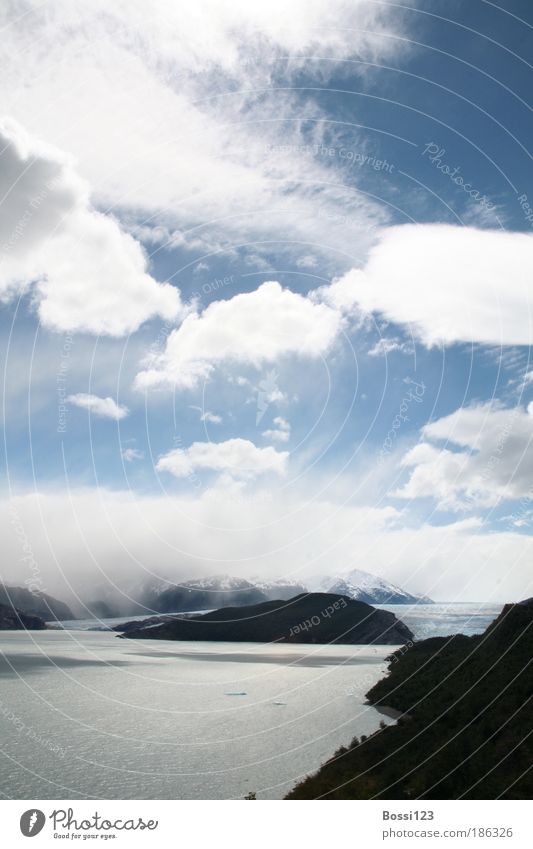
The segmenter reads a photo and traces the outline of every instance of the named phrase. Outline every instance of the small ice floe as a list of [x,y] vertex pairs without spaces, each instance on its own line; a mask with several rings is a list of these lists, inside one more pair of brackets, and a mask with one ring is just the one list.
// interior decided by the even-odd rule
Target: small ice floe
[[247,693],[243,691],[242,692],[238,691],[240,692],[229,692],[224,695],[231,696],[246,696],[247,694]]

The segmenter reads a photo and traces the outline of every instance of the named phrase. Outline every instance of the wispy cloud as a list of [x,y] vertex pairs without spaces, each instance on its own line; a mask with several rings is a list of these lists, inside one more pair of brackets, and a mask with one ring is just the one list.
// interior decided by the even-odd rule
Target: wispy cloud
[[129,463],[139,460],[144,459],[144,452],[135,448],[129,447],[122,450],[122,456],[125,461]]
[[[230,242],[260,233],[315,241],[319,251],[327,229],[330,244],[345,248],[346,230],[331,220],[340,203],[350,219],[350,244],[368,242],[367,226],[383,224],[387,217],[380,204],[331,182],[329,169],[319,157],[303,155],[298,148],[310,138],[320,144],[327,132],[318,101],[287,90],[287,80],[309,64],[309,55],[328,57],[313,64],[315,76],[324,81],[344,68],[338,60],[364,57],[370,62],[393,57],[405,50],[401,10],[360,0],[329,0],[257,3],[200,1],[191,6],[155,0],[148,9],[138,2],[60,1],[44,8],[37,0],[16,0],[2,9],[0,55],[4,69],[0,85],[3,109],[44,138],[75,155],[82,175],[91,181],[98,202],[119,211],[149,212],[153,225],[167,224],[174,244],[222,249]],[[272,156],[268,146],[289,144],[293,147]],[[281,73],[285,91],[268,92]],[[213,97],[213,80],[224,97]]]

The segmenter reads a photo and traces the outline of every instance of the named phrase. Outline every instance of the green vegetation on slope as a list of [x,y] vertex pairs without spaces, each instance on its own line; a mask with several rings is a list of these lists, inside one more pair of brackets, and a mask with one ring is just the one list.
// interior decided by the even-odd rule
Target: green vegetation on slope
[[368,738],[354,741],[348,749],[342,749],[314,775],[301,782],[286,798],[295,799],[333,798],[340,799],[495,799],[532,799],[533,792],[533,600],[516,605],[507,605],[483,635],[468,637],[433,638],[399,650],[390,657],[389,675],[376,684],[367,695],[371,703],[395,708],[405,714],[396,725],[383,728]]

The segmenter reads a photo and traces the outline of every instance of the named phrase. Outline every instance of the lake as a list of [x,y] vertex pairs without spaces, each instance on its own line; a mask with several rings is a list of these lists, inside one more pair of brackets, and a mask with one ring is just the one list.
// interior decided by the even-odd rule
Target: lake
[[68,631],[0,632],[0,793],[5,798],[68,798],[220,799],[241,798],[251,790],[261,799],[279,799],[301,778],[318,768],[341,745],[392,720],[365,704],[365,693],[383,675],[392,646],[312,646],[124,641],[109,632]]

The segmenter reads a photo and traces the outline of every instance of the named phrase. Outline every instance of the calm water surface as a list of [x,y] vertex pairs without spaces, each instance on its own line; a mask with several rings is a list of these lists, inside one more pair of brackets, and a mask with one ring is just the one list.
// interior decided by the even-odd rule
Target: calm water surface
[[281,798],[301,777],[316,769],[342,744],[348,743],[354,735],[369,734],[389,719],[364,703],[367,690],[383,675],[391,646],[301,646],[125,641],[107,632],[54,631],[46,632],[0,632],[0,794],[8,798],[189,798],[210,799],[241,798],[251,790],[260,798]]

